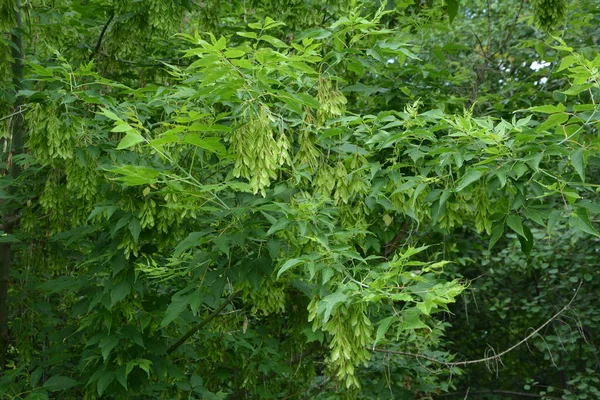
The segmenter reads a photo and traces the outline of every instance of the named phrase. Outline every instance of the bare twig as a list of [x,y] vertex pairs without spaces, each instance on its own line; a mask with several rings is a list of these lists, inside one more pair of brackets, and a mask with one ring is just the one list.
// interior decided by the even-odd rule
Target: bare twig
[[521,0],[520,6],[515,17],[514,21],[512,25],[507,31],[507,36],[503,39],[498,48],[490,57],[493,57],[501,51],[512,37],[513,33],[515,32],[515,28],[522,11],[525,1],[526,0]]
[[0,121],[7,120],[5,119],[9,119],[12,117],[23,113],[27,108],[25,105],[19,105],[17,108],[17,110],[10,114],[6,116],[0,118]]
[[521,345],[527,342],[535,335],[544,328],[566,311],[569,310],[577,295],[582,284],[581,281],[569,303],[562,308],[543,324],[536,329],[522,340],[509,348],[497,354],[479,359],[454,362],[448,362],[424,355],[407,352],[377,348],[370,349],[373,351],[389,354],[402,355],[419,359],[423,359],[446,367],[464,366],[466,365],[482,363],[488,363],[491,361],[498,360],[506,354],[512,351]]

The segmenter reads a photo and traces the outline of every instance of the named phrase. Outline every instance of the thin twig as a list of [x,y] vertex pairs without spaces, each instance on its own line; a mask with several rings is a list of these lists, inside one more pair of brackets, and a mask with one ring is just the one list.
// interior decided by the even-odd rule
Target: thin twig
[[492,28],[491,7],[491,0],[487,0],[487,6],[488,4],[487,10],[488,30],[488,37],[487,50],[485,51],[486,55],[486,58],[488,58],[492,48]]
[[[180,67],[189,67],[190,63],[186,63],[181,59],[161,59],[142,61],[134,61],[122,59],[118,57],[113,57],[114,61],[124,64],[142,68],[156,68],[165,67],[165,63],[166,64],[172,65]],[[108,57],[108,53],[100,52],[98,54]]]
[[12,117],[20,114],[24,112],[27,108],[27,107],[23,105],[19,105],[21,106],[17,107],[17,111],[14,112],[6,116],[0,118],[0,122],[1,121],[8,119]]
[[498,48],[490,57],[493,57],[500,52],[512,37],[513,33],[515,32],[515,28],[522,11],[525,1],[526,0],[521,0],[520,6],[515,17],[514,21],[512,25],[507,31],[507,35],[505,39],[501,42]]
[[469,364],[486,363],[491,361],[500,359],[504,355],[512,351],[530,339],[545,327],[557,318],[563,313],[568,310],[575,299],[583,283],[581,282],[576,290],[574,295],[567,305],[565,306],[543,324],[536,329],[522,340],[509,348],[499,353],[492,356],[474,360],[470,360],[455,362],[448,362],[424,355],[400,351],[391,350],[379,348],[373,348],[372,351],[390,354],[394,354],[407,356],[419,359],[423,359],[443,366],[450,367],[469,365]]

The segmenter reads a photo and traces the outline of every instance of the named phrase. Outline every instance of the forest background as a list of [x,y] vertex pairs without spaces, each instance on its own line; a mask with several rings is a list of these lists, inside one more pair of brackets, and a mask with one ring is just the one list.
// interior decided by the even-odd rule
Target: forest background
[[596,0],[391,0],[385,1],[243,0],[1,0],[0,5],[0,134],[2,141],[0,192],[0,394],[4,399],[339,399],[499,399],[504,398],[591,399],[600,397],[598,333],[600,329],[598,256],[600,85],[600,6]]

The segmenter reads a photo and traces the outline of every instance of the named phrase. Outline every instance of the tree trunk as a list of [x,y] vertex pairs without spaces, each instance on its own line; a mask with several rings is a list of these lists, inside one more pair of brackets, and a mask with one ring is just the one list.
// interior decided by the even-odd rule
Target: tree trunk
[[[12,178],[15,182],[21,173],[19,165],[12,161],[15,156],[22,153],[24,123],[21,97],[15,94],[22,88],[23,76],[23,53],[21,7],[21,0],[15,0],[14,9],[15,25],[11,37],[13,44],[11,51],[13,62],[12,68],[15,97],[13,108],[13,116],[10,122],[11,140],[7,161],[7,167]],[[9,313],[8,300],[8,293],[10,278],[11,254],[12,247],[11,243],[1,243],[0,248],[0,371],[4,370],[9,340],[8,317]],[[4,216],[2,216],[4,233],[8,234],[12,232],[19,210],[14,204],[5,204]],[[16,188],[13,183],[7,190],[9,197],[16,192]]]

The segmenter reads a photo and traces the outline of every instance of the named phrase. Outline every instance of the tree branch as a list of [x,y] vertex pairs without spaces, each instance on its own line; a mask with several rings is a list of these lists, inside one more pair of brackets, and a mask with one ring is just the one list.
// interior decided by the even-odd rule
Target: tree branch
[[[114,61],[124,64],[142,68],[156,68],[165,67],[165,64],[168,64],[180,67],[187,67],[191,64],[189,62],[185,62],[181,59],[160,59],[144,61],[134,61],[122,59],[118,57],[113,57]],[[108,57],[108,54],[101,52],[97,53]]]
[[191,329],[173,345],[167,350],[167,354],[171,354],[178,348],[182,345],[193,335],[209,323],[213,319],[220,314],[221,311],[237,296],[239,292],[234,292],[218,307],[205,319],[199,323]]
[[513,33],[515,32],[515,28],[522,11],[525,1],[526,0],[521,0],[521,2],[513,23],[511,27],[507,30],[507,35],[504,40],[503,39],[498,48],[490,57],[492,57],[499,53],[504,47],[512,37]]
[[381,253],[382,257],[386,258],[395,251],[398,247],[400,240],[406,235],[409,222],[404,222],[398,232],[389,243],[385,244],[383,248]]
[[10,114],[0,118],[0,121],[7,120],[5,119],[9,119],[12,117],[23,113],[27,108],[27,106],[21,105],[15,110],[15,111]]
[[[511,391],[503,390],[479,390],[477,391],[468,391],[467,394],[494,394],[506,396],[514,396],[536,398],[540,398],[556,400],[562,399],[558,397],[550,397],[546,395],[541,395],[529,393]],[[454,392],[456,393],[448,393],[437,395],[438,398],[444,397],[457,396],[464,397],[465,393]]]
[[103,38],[109,25],[113,19],[115,14],[113,9],[110,13],[108,20],[107,20],[102,29],[100,34],[93,52],[90,55],[89,61],[90,60],[91,61],[96,57],[99,52],[100,48],[102,44]]
[[522,340],[514,345],[498,354],[492,356],[474,360],[470,360],[455,362],[448,362],[424,355],[407,352],[376,348],[371,349],[371,351],[389,354],[396,354],[425,360],[447,367],[463,366],[472,364],[485,363],[499,359],[506,354],[512,351],[526,342],[567,310],[568,310],[575,299],[582,285],[581,281],[569,303],[566,305],[543,324],[536,329]]

